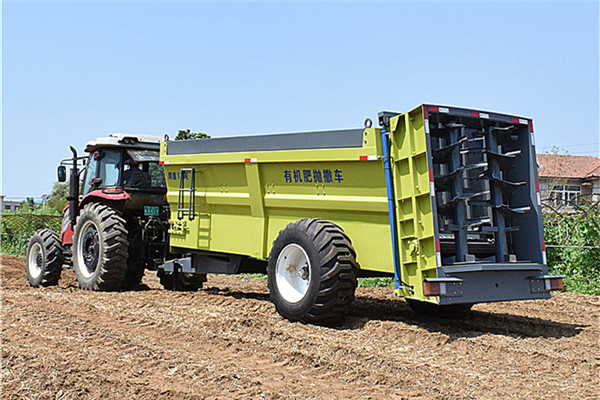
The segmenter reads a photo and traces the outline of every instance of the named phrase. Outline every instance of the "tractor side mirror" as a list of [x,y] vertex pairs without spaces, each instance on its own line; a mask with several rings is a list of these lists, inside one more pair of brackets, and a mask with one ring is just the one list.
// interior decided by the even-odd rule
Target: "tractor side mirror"
[[66,182],[66,167],[62,165],[57,168],[57,173],[58,181],[62,183],[62,182]]
[[102,178],[98,177],[93,177],[91,181],[91,185],[95,187],[99,187],[102,184],[103,180]]

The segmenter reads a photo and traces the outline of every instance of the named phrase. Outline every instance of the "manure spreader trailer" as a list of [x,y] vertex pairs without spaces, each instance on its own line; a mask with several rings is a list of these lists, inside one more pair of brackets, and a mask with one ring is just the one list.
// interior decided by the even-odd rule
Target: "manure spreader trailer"
[[[354,297],[358,276],[394,276],[396,294],[405,298],[415,311],[458,316],[480,302],[551,298],[551,291],[562,289],[562,275],[548,275],[543,230],[532,121],[522,117],[451,107],[424,104],[406,113],[380,112],[376,129],[368,119],[362,129],[295,133],[173,141],[166,138],[137,156],[140,160],[155,161],[164,168],[164,183],[160,183],[166,201],[160,203],[155,196],[137,196],[135,222],[124,222],[121,232],[125,237],[132,228],[137,232],[127,258],[138,268],[157,269],[162,285],[173,290],[199,289],[207,273],[267,272],[271,298],[279,313],[290,320],[323,323],[342,319]],[[99,239],[95,248],[91,239],[102,234],[100,226],[83,238],[92,244],[89,251],[85,246],[71,250],[74,269],[91,258],[82,277],[98,273],[99,279],[114,266],[101,264],[107,246]],[[109,188],[101,182],[93,188],[106,194],[93,200],[124,215],[131,214],[127,187],[117,178]],[[44,269],[43,258],[27,257],[35,268]],[[77,214],[65,225],[74,224],[77,237]],[[119,195],[119,200],[105,200],[106,195]],[[44,255],[44,241],[36,253]],[[94,161],[101,165],[103,156]]]

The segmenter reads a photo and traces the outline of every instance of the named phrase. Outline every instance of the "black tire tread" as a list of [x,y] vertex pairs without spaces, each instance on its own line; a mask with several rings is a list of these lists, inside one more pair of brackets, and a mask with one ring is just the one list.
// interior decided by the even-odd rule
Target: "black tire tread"
[[[119,210],[102,203],[91,203],[84,206],[80,214],[80,219],[83,214],[88,212],[96,216],[100,222],[98,235],[102,235],[104,243],[104,251],[101,255],[101,269],[93,281],[88,284],[82,284],[79,280],[80,288],[87,290],[112,291],[121,289],[122,284],[127,270],[128,247],[127,232],[125,225],[125,220]],[[74,237],[76,241],[78,237],[78,224],[75,229],[76,231]],[[78,244],[74,242],[73,250]],[[73,261],[76,262],[76,256]]]
[[36,235],[40,237],[43,243],[44,259],[44,265],[42,268],[41,278],[39,285],[35,285],[29,280],[30,286],[42,286],[46,287],[50,286],[57,285],[61,275],[63,263],[64,262],[62,245],[58,233],[48,229],[40,229],[34,233],[33,239]]

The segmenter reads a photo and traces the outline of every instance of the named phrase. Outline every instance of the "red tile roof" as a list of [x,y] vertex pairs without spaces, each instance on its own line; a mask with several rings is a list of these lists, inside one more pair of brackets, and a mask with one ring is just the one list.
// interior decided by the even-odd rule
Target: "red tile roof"
[[592,156],[560,155],[550,154],[537,154],[538,174],[541,177],[577,178],[583,178],[600,177],[600,158]]

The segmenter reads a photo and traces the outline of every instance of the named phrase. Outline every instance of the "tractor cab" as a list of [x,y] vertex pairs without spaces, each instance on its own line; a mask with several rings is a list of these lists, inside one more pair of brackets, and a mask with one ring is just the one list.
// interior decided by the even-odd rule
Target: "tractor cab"
[[112,134],[107,138],[99,138],[87,144],[85,151],[89,153],[86,170],[83,180],[82,195],[86,195],[95,190],[102,190],[108,188],[118,188],[135,192],[166,193],[166,188],[163,167],[159,163],[159,148],[160,138],[155,136],[141,135]]
[[159,155],[160,137],[148,135],[120,134],[112,134],[108,137],[98,138],[87,143],[85,150],[89,156],[77,157],[75,151],[72,159],[63,160],[58,169],[58,180],[62,182],[66,181],[66,169],[65,164],[73,163],[71,174],[76,171],[78,177],[71,176],[72,186],[78,186],[71,197],[76,197],[80,207],[94,198],[110,201],[124,200],[122,194],[126,195],[128,201],[127,208],[132,209],[142,209],[146,205],[158,205],[165,204],[166,184],[163,167],[159,162]]

